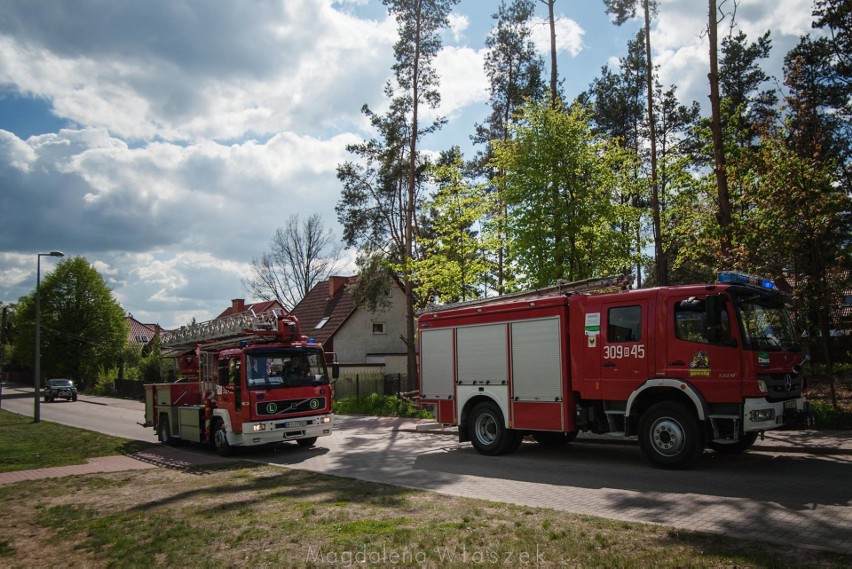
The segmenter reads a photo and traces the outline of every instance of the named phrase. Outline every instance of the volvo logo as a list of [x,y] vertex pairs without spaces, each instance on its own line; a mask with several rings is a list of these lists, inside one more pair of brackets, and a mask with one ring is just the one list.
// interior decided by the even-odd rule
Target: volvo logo
[[266,412],[269,414],[274,414],[278,411],[278,406],[275,402],[271,402],[266,405]]
[[792,390],[793,390],[793,383],[792,378],[790,374],[786,374],[788,375],[785,375],[785,390],[788,392]]

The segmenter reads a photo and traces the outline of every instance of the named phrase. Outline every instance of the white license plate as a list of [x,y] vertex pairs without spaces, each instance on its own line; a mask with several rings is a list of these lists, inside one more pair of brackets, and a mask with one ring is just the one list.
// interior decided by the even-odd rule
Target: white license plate
[[303,420],[301,421],[293,421],[285,422],[285,428],[298,427],[303,427],[308,425],[308,421],[307,420]]

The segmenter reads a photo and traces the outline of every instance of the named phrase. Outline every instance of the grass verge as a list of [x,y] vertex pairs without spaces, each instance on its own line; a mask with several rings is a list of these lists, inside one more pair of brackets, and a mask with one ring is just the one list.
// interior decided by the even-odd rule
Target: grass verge
[[6,472],[78,464],[84,464],[87,458],[123,454],[131,454],[150,447],[150,443],[113,437],[92,431],[84,430],[46,421],[34,423],[30,417],[0,410],[0,472]]
[[382,395],[373,393],[359,398],[352,396],[342,398],[334,402],[334,412],[340,414],[365,415],[390,417],[421,418],[429,419],[434,417],[427,411],[419,408],[414,404],[395,395]]
[[504,566],[517,567],[849,567],[852,557],[710,535],[583,516],[558,511],[436,495],[432,493],[269,466],[229,465],[195,471],[159,469],[40,481],[37,488],[25,483],[0,487],[0,562],[8,566],[207,567],[425,566],[430,567]]

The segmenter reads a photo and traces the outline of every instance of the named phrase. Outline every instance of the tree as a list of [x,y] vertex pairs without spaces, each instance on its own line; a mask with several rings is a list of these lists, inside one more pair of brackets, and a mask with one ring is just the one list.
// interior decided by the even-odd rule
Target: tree
[[789,90],[786,100],[789,109],[785,137],[787,155],[777,161],[779,171],[786,173],[795,165],[801,165],[792,174],[783,199],[776,206],[783,209],[790,224],[785,234],[794,238],[789,246],[797,284],[804,301],[809,336],[820,346],[819,354],[828,371],[833,402],[836,403],[832,356],[829,347],[830,326],[829,313],[849,281],[852,268],[852,178],[850,170],[852,159],[852,135],[848,111],[849,85],[838,68],[842,64],[831,41],[825,38],[813,40],[806,35],[785,59],[785,83]]
[[493,269],[484,251],[491,249],[491,244],[485,241],[488,237],[477,231],[475,227],[492,209],[491,200],[494,194],[488,194],[483,186],[472,185],[464,176],[462,155],[458,147],[454,147],[451,151],[444,153],[440,162],[430,169],[430,177],[436,182],[438,189],[426,206],[432,221],[430,231],[423,231],[428,237],[421,238],[424,255],[414,264],[420,298],[428,299],[435,298],[442,302],[458,302],[478,297],[479,282]]
[[615,24],[620,25],[636,15],[637,4],[642,6],[644,25],[643,44],[645,55],[645,76],[647,122],[649,133],[648,139],[650,144],[650,176],[651,202],[655,255],[656,280],[658,284],[663,285],[668,284],[667,263],[662,240],[657,164],[657,152],[656,121],[654,115],[654,71],[652,60],[650,33],[651,16],[656,13],[656,2],[652,0],[604,0],[608,13],[615,15]]
[[739,146],[746,147],[754,143],[759,135],[773,126],[778,116],[777,107],[778,99],[774,89],[760,89],[770,78],[760,66],[760,61],[768,58],[771,50],[770,32],[768,31],[754,42],[748,43],[746,34],[740,30],[736,35],[732,33],[722,40],[722,57],[720,70],[721,122],[722,126]]
[[[815,0],[813,14],[815,18],[812,27],[827,29],[830,35],[825,40],[831,51],[831,66],[834,72],[835,76],[844,87],[847,95],[847,102],[852,94],[852,11],[847,0]],[[852,106],[845,104],[839,111],[848,119],[852,113]]]
[[[113,367],[118,363],[127,340],[128,332],[124,311],[114,298],[100,274],[82,257],[62,260],[53,272],[45,277],[40,286],[40,306],[42,371],[48,376],[72,377],[82,389],[90,387],[99,369]],[[15,351],[21,361],[34,361],[35,290],[29,295],[21,298],[19,302]]]
[[[534,0],[513,0],[508,6],[504,0],[500,4],[497,13],[492,16],[497,22],[486,39],[485,70],[490,82],[490,97],[491,113],[484,125],[476,124],[476,133],[473,138],[474,143],[487,145],[485,151],[481,153],[477,165],[489,180],[500,174],[488,168],[493,152],[492,142],[508,140],[510,127],[517,109],[528,99],[538,100],[543,96],[544,88],[541,77],[543,62],[536,52],[531,37],[529,22],[534,12]],[[506,205],[498,188],[492,188],[496,196],[493,210],[488,214],[497,240],[495,244],[496,254],[494,288],[498,294],[503,294],[511,280],[509,268],[509,255],[505,232]]]
[[[421,106],[436,108],[441,100],[438,90],[439,77],[432,63],[442,47],[440,31],[448,25],[448,15],[458,0],[382,0],[390,14],[396,18],[399,38],[394,47],[395,62],[393,66],[395,84],[389,81],[384,91],[392,100],[386,117],[375,116],[365,105],[364,110],[385,140],[350,146],[349,150],[369,160],[367,164],[347,163],[338,168],[338,177],[344,184],[343,196],[337,207],[338,215],[344,225],[344,239],[350,242],[359,241],[370,245],[366,258],[371,258],[384,243],[376,242],[391,232],[394,244],[400,246],[393,253],[402,257],[393,269],[401,272],[406,296],[406,323],[407,369],[409,377],[416,377],[417,371],[415,337],[415,301],[412,268],[415,251],[415,213],[422,168],[419,146],[422,137],[440,128],[445,120],[439,118],[426,127],[420,123]],[[355,235],[356,227],[368,228],[369,234],[364,238]],[[385,230],[380,224],[390,224]],[[371,204],[380,205],[377,210]]]
[[243,286],[249,294],[264,300],[276,300],[289,311],[304,298],[316,284],[326,279],[337,271],[340,267],[341,246],[336,243],[331,229],[325,226],[320,215],[315,213],[302,222],[298,215],[291,215],[283,226],[277,229],[270,243],[270,250],[259,258],[252,259],[252,277],[243,280]]
[[593,104],[596,132],[616,141],[636,157],[634,170],[632,176],[635,183],[623,186],[632,193],[619,195],[618,199],[623,206],[637,209],[636,223],[620,227],[625,236],[632,236],[637,254],[637,285],[642,286],[642,254],[645,240],[642,234],[641,212],[648,207],[649,186],[646,166],[649,162],[646,140],[647,126],[647,114],[644,108],[645,74],[644,32],[640,30],[635,40],[628,42],[628,54],[619,61],[620,72],[616,73],[604,66],[601,76],[592,83],[589,93],[582,95]]
[[569,110],[552,108],[548,105],[528,103],[523,109],[522,120],[513,126],[513,138],[495,148],[495,166],[505,173],[497,182],[503,185],[509,209],[509,231],[518,254],[519,269],[529,287],[550,286],[560,279],[576,280],[620,271],[631,263],[629,240],[617,227],[632,222],[629,211],[615,203],[614,194],[625,191],[618,186],[625,181],[617,173],[631,171],[634,166],[616,147],[593,137],[587,112],[577,104]]

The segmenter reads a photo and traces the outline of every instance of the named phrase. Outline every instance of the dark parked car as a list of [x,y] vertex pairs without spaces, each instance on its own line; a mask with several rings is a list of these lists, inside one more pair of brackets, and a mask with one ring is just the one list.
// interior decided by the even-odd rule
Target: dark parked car
[[65,398],[69,401],[76,401],[78,396],[77,389],[72,380],[68,379],[52,379],[48,380],[43,392],[45,402],[49,402],[59,397]]

